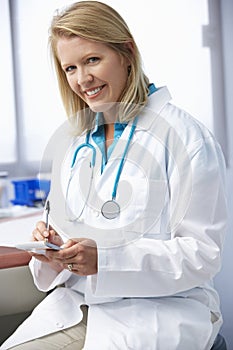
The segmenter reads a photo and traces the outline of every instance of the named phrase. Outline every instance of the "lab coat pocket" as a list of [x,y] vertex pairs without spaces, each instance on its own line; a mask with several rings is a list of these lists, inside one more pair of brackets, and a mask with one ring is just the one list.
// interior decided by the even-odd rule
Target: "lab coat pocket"
[[128,177],[127,180],[129,184],[132,184],[132,193],[127,210],[127,217],[129,224],[125,226],[125,232],[134,232],[141,236],[149,235],[156,239],[161,238],[161,225],[163,225],[163,219],[165,215],[167,208],[167,201],[168,195],[167,186],[167,182],[163,180],[155,180],[148,178],[140,179],[136,179],[132,177]]

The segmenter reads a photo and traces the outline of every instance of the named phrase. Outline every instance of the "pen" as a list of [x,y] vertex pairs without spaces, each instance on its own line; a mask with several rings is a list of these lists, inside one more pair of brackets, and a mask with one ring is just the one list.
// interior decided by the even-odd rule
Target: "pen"
[[[49,216],[50,208],[50,204],[49,200],[47,200],[46,205],[45,212],[46,210],[46,230],[50,231],[49,230]],[[48,238],[46,238],[45,241],[48,241]]]

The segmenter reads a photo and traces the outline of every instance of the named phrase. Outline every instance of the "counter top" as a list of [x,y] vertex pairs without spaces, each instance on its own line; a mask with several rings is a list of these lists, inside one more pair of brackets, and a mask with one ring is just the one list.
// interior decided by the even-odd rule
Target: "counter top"
[[29,241],[31,238],[32,230],[34,229],[36,222],[40,220],[42,216],[42,211],[38,211],[33,213],[29,211],[28,213],[25,212],[21,217],[17,217],[9,218],[8,220],[4,218],[0,220],[0,269],[22,266],[27,265],[31,258],[30,254],[28,252],[14,248],[13,249],[12,244],[20,243]]
[[24,266],[28,264],[31,258],[30,254],[28,252],[20,250],[15,248],[7,247],[1,247],[0,245],[0,269],[9,268],[13,267]]

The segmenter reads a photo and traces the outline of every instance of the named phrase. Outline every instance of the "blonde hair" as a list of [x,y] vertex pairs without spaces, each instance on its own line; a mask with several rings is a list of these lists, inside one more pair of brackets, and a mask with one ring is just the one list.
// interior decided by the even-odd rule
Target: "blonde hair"
[[[126,122],[134,118],[147,102],[149,80],[143,71],[140,54],[133,37],[127,25],[121,16],[111,7],[98,1],[81,1],[71,5],[61,12],[55,15],[51,23],[49,41],[52,57],[57,75],[60,92],[67,115],[71,118],[78,116],[78,124],[76,132],[79,134],[93,126],[93,122],[95,118],[95,114],[89,109],[87,104],[77,95],[71,89],[66,79],[66,75],[61,66],[57,53],[57,42],[60,37],[71,37],[78,36],[90,40],[106,44],[123,57],[128,59],[130,63],[130,70],[126,85],[120,99],[121,110],[118,118],[120,122]],[[132,50],[125,44],[130,43]]]

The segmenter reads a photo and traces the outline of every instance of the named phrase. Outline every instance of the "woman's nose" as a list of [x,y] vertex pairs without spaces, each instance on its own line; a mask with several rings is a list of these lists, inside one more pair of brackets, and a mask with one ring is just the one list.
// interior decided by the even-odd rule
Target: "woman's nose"
[[85,84],[93,81],[93,76],[88,70],[84,69],[79,69],[78,72],[77,81],[80,86],[85,85]]

